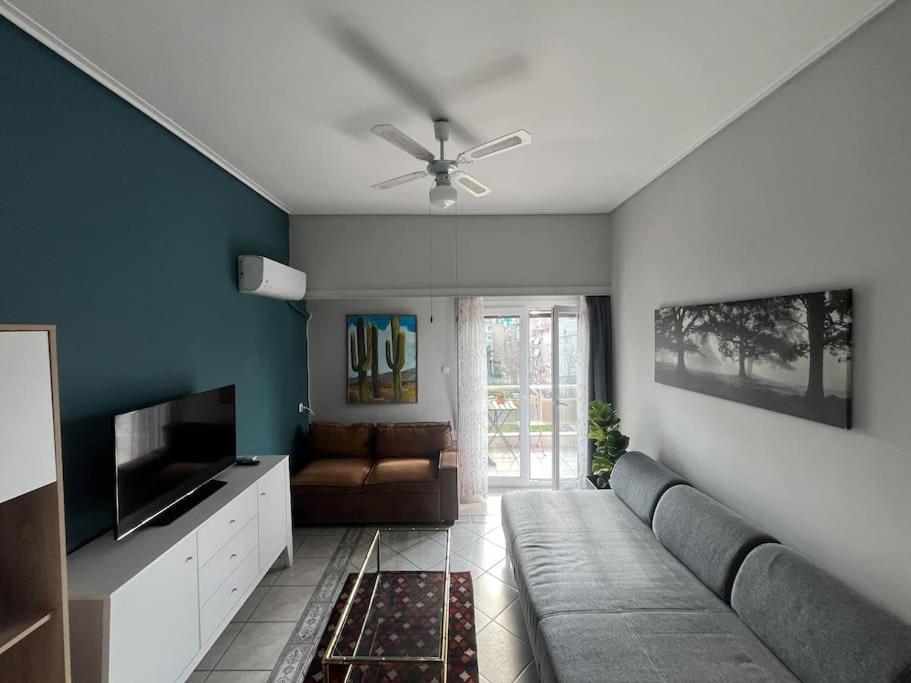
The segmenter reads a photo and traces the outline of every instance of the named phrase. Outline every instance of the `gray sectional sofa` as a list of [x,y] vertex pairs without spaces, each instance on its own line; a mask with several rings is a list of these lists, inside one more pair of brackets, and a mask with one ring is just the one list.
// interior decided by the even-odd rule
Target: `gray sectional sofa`
[[642,453],[630,452],[619,459],[611,478],[611,491],[529,491],[506,494],[502,500],[503,526],[540,678],[543,682],[652,681],[800,681],[826,683],[911,681],[911,627],[873,604]]

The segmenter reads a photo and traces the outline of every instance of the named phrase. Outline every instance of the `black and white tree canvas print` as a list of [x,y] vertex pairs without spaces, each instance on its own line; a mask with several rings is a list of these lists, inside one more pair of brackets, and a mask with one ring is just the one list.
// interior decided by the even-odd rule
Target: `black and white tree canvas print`
[[852,318],[852,289],[843,289],[715,304],[661,307],[655,311],[655,381],[849,429],[851,414]]

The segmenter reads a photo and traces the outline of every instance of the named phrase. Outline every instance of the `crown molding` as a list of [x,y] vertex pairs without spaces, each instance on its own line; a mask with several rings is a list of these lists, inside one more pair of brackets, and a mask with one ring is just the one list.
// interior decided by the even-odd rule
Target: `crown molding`
[[18,27],[102,85],[165,128],[287,214],[291,213],[291,209],[264,187],[255,181],[177,123],[95,64],[19,9],[15,7],[7,0],[0,0],[0,14]]
[[611,286],[561,286],[551,287],[547,286],[521,287],[475,287],[467,286],[459,287],[443,286],[445,287],[423,288],[359,289],[322,289],[308,290],[305,298],[309,301],[320,300],[337,300],[407,298],[477,296],[500,297],[558,296],[576,296],[583,295],[592,296],[611,295]]
[[738,108],[721,122],[659,169],[645,178],[611,208],[606,213],[612,213],[672,168],[753,108],[782,87],[849,37],[864,25],[893,4],[896,0],[878,0],[853,22],[803,58],[798,64],[788,70]]

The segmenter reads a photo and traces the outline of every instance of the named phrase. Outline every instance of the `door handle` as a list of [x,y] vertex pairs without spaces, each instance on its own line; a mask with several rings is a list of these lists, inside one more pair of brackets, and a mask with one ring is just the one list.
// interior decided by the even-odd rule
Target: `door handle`
[[185,559],[185,563],[188,563],[193,560],[193,555],[189,556]]
[[234,525],[236,523],[236,519],[232,519],[229,521],[229,525]]
[[230,559],[234,560],[237,556],[237,553],[233,553],[230,555]]

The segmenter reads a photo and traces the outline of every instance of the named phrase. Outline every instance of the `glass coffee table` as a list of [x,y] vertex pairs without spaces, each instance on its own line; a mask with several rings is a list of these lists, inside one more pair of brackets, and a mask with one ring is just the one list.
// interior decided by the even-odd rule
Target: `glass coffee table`
[[396,679],[446,682],[449,621],[450,567],[450,528],[382,528],[375,532],[323,658],[323,674],[327,683],[344,683]]

